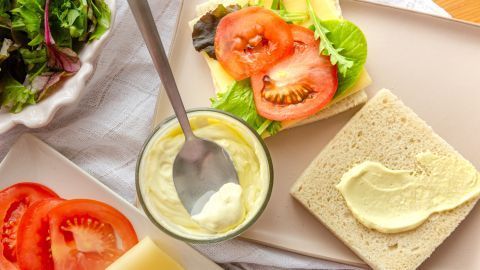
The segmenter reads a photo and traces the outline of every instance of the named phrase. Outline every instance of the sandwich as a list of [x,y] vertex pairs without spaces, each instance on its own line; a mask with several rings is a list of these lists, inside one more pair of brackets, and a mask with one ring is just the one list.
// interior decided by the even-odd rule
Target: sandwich
[[197,17],[190,22],[193,46],[204,58],[211,73],[214,89],[211,100],[213,108],[229,112],[243,119],[262,136],[273,135],[281,130],[326,118],[366,102],[367,97],[363,89],[372,82],[364,67],[367,56],[367,44],[365,36],[355,24],[342,18],[338,0],[210,0],[196,7]]
[[[480,175],[473,165],[467,161],[437,134],[409,108],[388,90],[381,90],[357,113],[320,153],[291,188],[291,194],[355,253],[374,269],[383,270],[415,269],[430,256],[437,247],[451,234],[472,209],[478,200],[480,192]],[[347,180],[353,177],[368,179],[367,182],[351,182],[350,189],[346,190]],[[365,178],[368,173],[371,177]]]

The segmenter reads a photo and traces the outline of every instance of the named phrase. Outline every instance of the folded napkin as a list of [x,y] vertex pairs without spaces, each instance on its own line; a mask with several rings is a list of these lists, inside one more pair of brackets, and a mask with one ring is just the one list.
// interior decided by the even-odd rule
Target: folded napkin
[[[0,136],[0,159],[2,159],[14,141],[24,132],[31,132],[58,150],[68,158],[132,203],[135,201],[135,167],[138,154],[144,141],[150,132],[153,115],[160,82],[151,62],[150,57],[125,0],[117,0],[117,16],[112,34],[97,61],[96,70],[77,103],[61,109],[50,124],[45,128],[30,130],[19,126]],[[195,246],[198,250],[222,265],[226,269],[270,270],[283,268],[290,269],[357,269],[353,267],[307,257],[259,245],[236,239],[218,244]],[[157,24],[166,47],[170,46],[180,5],[180,0],[158,0],[150,2]],[[375,1],[442,15],[449,15],[430,0],[375,0]]]

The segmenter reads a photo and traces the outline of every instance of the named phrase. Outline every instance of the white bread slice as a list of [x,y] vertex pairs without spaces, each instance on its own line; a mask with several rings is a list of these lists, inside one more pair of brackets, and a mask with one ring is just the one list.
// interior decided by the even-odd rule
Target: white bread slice
[[402,169],[414,169],[415,154],[427,151],[441,155],[453,155],[463,158],[410,109],[388,90],[381,90],[359,111],[321,152],[292,187],[291,194],[353,251],[374,269],[380,270],[406,270],[415,269],[432,254],[435,249],[450,235],[471,210],[479,198],[470,201],[450,211],[434,214],[420,227],[403,233],[385,234],[367,228],[357,221],[348,208],[343,197],[335,187],[343,174],[355,165],[367,160],[382,162],[389,168]]
[[[371,79],[365,69],[364,70],[356,84],[350,89],[349,94],[339,97],[334,100],[326,107],[314,115],[306,119],[286,121],[282,121],[282,130],[315,122],[330,117],[348,110],[366,102],[368,98],[363,89],[371,83]],[[226,91],[230,83],[233,79],[223,70],[218,62],[210,57],[205,53],[201,53],[208,65],[212,74],[212,78],[215,89],[215,93]],[[189,26],[192,31],[195,24],[204,14],[215,9],[220,4],[226,6],[236,4],[243,6],[248,4],[250,0],[210,0],[196,6],[196,15],[198,16],[189,22]],[[311,2],[317,13],[322,14],[322,17],[331,18],[336,18],[341,17],[341,10],[338,0],[316,0]],[[304,0],[285,0],[284,3],[288,9],[290,8],[294,11],[301,11],[306,9]],[[265,0],[266,6],[271,5],[271,0]],[[265,138],[270,134],[264,134]]]

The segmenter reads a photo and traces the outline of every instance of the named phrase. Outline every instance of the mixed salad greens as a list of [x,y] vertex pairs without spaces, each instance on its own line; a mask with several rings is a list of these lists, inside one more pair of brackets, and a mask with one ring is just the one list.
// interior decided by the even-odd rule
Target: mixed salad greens
[[[213,10],[204,15],[195,23],[192,38],[195,49],[200,52],[204,51],[212,58],[218,60],[230,75],[235,78],[235,82],[224,92],[217,93],[216,97],[211,99],[212,107],[229,112],[242,118],[261,134],[267,131],[271,136],[279,131],[283,120],[305,117],[305,112],[303,115],[286,113],[277,117],[278,112],[289,106],[294,110],[300,111],[316,88],[320,88],[318,81],[324,80],[328,82],[328,76],[322,77],[320,70],[329,71],[321,61],[326,58],[335,69],[333,76],[336,82],[332,93],[321,106],[325,106],[330,100],[348,95],[348,91],[357,81],[361,75],[367,56],[367,42],[361,30],[353,23],[345,19],[325,20],[318,18],[309,0],[305,0],[307,8],[304,12],[289,12],[285,7],[282,0],[274,0],[270,6],[265,7],[263,0],[258,0],[241,7],[237,5],[227,6],[219,5]],[[306,76],[309,83],[296,81],[296,85],[288,85],[281,90],[279,86],[270,87],[273,76],[264,72],[265,69],[278,71],[280,66],[300,78],[305,76],[286,66],[298,62],[304,61],[306,66],[314,64],[299,59],[309,54],[300,56],[302,49],[298,49],[299,56],[295,56],[297,51],[292,54],[286,53],[283,59],[291,57],[293,61],[277,60],[272,64],[263,65],[263,70],[252,71],[247,77],[236,71],[251,69],[251,66],[246,65],[236,58],[224,52],[224,48],[214,48],[222,44],[222,40],[230,39],[234,44],[239,39],[244,51],[238,50],[235,55],[243,54],[244,62],[253,61],[266,62],[265,58],[258,60],[253,60],[256,54],[265,53],[257,47],[263,46],[268,48],[270,40],[276,45],[281,44],[281,40],[277,42],[276,37],[266,37],[266,28],[273,26],[276,32],[281,32],[282,26],[278,24],[269,27],[268,23],[256,22],[261,26],[258,33],[246,34],[244,29],[248,28],[248,19],[249,13],[242,14],[244,22],[238,23],[241,27],[237,31],[237,36],[217,32],[218,26],[224,17],[243,9],[251,9],[252,6],[261,7],[272,11],[282,20],[292,26],[293,36],[302,36],[304,43],[311,43],[301,28],[294,25],[307,26],[312,35],[317,42],[319,59],[313,68],[300,71],[314,74]],[[263,94],[267,91],[274,97],[270,101],[268,96],[256,97],[256,85],[261,85],[260,90]],[[219,52],[228,55],[228,63],[222,62],[218,57]],[[250,43],[259,36],[263,38],[260,43]],[[265,98],[273,105],[265,109]],[[234,51],[238,49],[238,44],[228,49]],[[310,115],[314,114],[314,109],[308,108]],[[246,35],[251,35],[246,38],[247,44],[242,39]],[[269,58],[276,52],[269,51]],[[237,62],[237,70],[235,65],[229,66],[233,62]],[[262,11],[252,9],[250,13]],[[311,80],[318,80],[312,85]],[[261,74],[260,80],[256,72]],[[273,114],[266,113],[269,109]],[[315,106],[316,111],[320,106]],[[296,44],[293,49],[297,50]],[[232,24],[232,20],[227,23]],[[226,38],[221,36],[230,36]]]
[[22,111],[25,106],[39,102],[62,78],[70,76],[80,69],[81,63],[77,53],[87,42],[100,38],[110,26],[111,12],[104,0],[0,0],[0,39],[1,43],[0,56],[0,108],[4,107],[14,114]]

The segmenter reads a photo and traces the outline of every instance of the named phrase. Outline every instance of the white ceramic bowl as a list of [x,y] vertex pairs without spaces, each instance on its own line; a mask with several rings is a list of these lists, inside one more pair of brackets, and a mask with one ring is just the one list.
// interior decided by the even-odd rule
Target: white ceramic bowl
[[22,124],[30,128],[38,128],[47,125],[52,119],[59,108],[72,103],[78,98],[80,93],[85,87],[87,82],[94,72],[94,68],[95,60],[101,52],[101,48],[109,37],[113,26],[116,12],[116,0],[105,0],[111,11],[111,27],[99,39],[87,44],[80,52],[79,55],[82,65],[80,69],[75,75],[65,79],[59,88],[52,92],[52,94],[37,104],[28,106],[22,111],[16,114],[10,113],[4,109],[0,109],[0,134],[4,133],[18,124]]

